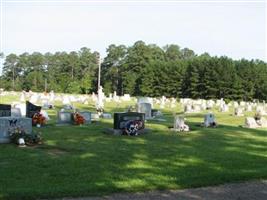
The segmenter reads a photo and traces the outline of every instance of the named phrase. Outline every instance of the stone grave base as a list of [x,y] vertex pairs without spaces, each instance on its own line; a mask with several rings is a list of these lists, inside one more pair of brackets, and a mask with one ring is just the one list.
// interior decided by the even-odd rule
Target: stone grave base
[[208,126],[206,126],[205,123],[201,123],[200,125],[197,125],[204,128],[218,128],[219,124],[218,126],[217,122],[215,126],[210,125]]
[[[104,130],[104,133],[115,135],[122,135],[123,131],[120,129],[119,129],[108,128]],[[144,129],[142,129],[138,131],[138,135],[145,134],[149,132],[151,130],[146,128]]]
[[73,123],[56,123],[55,126],[68,126],[75,125]]
[[101,116],[102,118],[107,119],[111,119],[112,117],[113,116],[109,113],[103,113]]
[[190,130],[185,130],[175,129],[172,127],[168,128],[172,131],[177,132],[190,132],[192,130],[188,129]]
[[168,120],[161,118],[151,118],[146,120],[151,121],[155,121],[162,122],[166,122]]
[[8,138],[0,138],[0,144],[3,144],[10,143],[10,139]]

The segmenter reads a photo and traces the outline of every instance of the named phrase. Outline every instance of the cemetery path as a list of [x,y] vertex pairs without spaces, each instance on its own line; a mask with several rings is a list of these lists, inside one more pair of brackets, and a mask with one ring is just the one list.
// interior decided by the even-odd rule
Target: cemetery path
[[63,198],[63,200],[138,200],[197,200],[260,200],[267,199],[267,180],[263,180],[261,181],[257,181],[241,183],[226,184],[212,187],[206,187],[190,189],[179,190],[159,191],[152,191],[141,193],[121,193],[113,194],[108,196],[100,197],[94,197],[72,198]]

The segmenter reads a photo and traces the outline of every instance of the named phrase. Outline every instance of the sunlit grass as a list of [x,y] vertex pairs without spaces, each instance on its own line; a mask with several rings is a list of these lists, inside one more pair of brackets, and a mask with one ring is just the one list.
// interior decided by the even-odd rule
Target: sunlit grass
[[[215,129],[203,128],[199,126],[206,112],[185,115],[192,130],[190,133],[174,133],[167,128],[173,124],[173,113],[183,111],[179,105],[176,109],[167,108],[162,111],[167,122],[148,121],[145,126],[151,129],[149,133],[136,137],[118,136],[108,135],[102,132],[105,128],[112,127],[113,119],[102,119],[98,122],[82,126],[55,126],[56,112],[62,106],[57,101],[55,110],[49,110],[51,120],[46,127],[40,129],[44,138],[44,144],[36,147],[19,148],[13,144],[0,145],[0,199],[24,199],[47,198],[99,195],[127,191],[132,192],[159,189],[175,189],[195,187],[256,179],[267,179],[267,129],[248,129],[240,127],[244,122],[245,117],[232,117],[232,112],[224,113],[213,111],[220,126]],[[106,112],[124,111],[128,105],[134,105],[134,102],[120,104],[120,110],[114,102],[106,104]],[[88,105],[75,104],[76,107],[85,110],[93,111],[93,102]],[[1,103],[5,102],[16,101],[13,97],[1,97]],[[253,113],[244,113],[249,116]]]

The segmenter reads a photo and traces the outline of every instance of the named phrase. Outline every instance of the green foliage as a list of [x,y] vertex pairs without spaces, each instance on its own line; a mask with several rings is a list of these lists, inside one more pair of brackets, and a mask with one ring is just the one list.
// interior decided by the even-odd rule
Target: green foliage
[[78,81],[72,81],[72,83],[71,81],[66,89],[66,93],[80,93],[81,87],[80,86],[80,82]]
[[[169,97],[181,97],[213,99],[218,99],[222,98],[236,100],[243,100],[250,101],[254,99],[267,100],[267,66],[265,62],[257,60],[241,60],[235,61],[227,57],[213,57],[206,53],[197,56],[192,49],[186,48],[181,48],[177,45],[171,44],[161,48],[154,44],[147,44],[142,41],[137,41],[131,46],[119,45],[111,44],[107,49],[107,55],[104,59],[101,65],[101,85],[104,86],[104,92],[108,94],[116,91],[118,95],[128,94],[136,96],[149,96],[158,97],[163,95]],[[46,78],[48,90],[53,90],[56,92],[87,93],[96,92],[97,88],[98,70],[98,60],[99,54],[96,52],[91,52],[89,48],[83,47],[78,52],[73,51],[69,53],[65,52],[57,52],[53,54],[49,53],[43,54],[36,52],[32,54],[25,53],[20,55],[12,54],[6,56],[3,69],[3,74],[0,79],[2,87],[8,90],[22,90],[44,91]]]

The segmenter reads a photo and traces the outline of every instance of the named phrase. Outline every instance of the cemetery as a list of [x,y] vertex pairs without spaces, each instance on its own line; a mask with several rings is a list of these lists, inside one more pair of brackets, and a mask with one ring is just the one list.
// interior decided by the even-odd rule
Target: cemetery
[[192,0],[150,1],[134,0],[127,1],[103,0],[59,1],[43,0],[0,0],[0,200],[140,200],[153,199],[174,200],[260,200],[267,199],[267,102],[266,2],[262,0],[240,0],[236,1],[212,0],[204,1]]
[[[102,93],[100,98],[94,94],[85,95],[56,93],[10,92],[1,90],[0,99],[0,169],[1,175],[0,184],[5,186],[0,192],[3,198],[12,199],[18,199],[53,198],[71,196],[75,197],[107,194],[117,192],[134,192],[159,189],[175,189],[195,187],[225,183],[267,178],[266,162],[267,130],[267,123],[265,114],[267,107],[264,103],[259,101],[249,102],[230,102],[226,104],[222,99],[216,102],[216,100],[170,99],[166,97],[161,98],[122,96],[112,94],[106,95]],[[14,145],[8,127],[20,127],[26,135],[36,134],[30,138],[35,144],[29,143],[27,138],[23,141],[18,137]],[[197,110],[188,113],[186,106]],[[242,111],[242,115],[232,115]],[[169,102],[173,102],[171,106],[166,106]],[[60,183],[52,186],[51,182]]]

